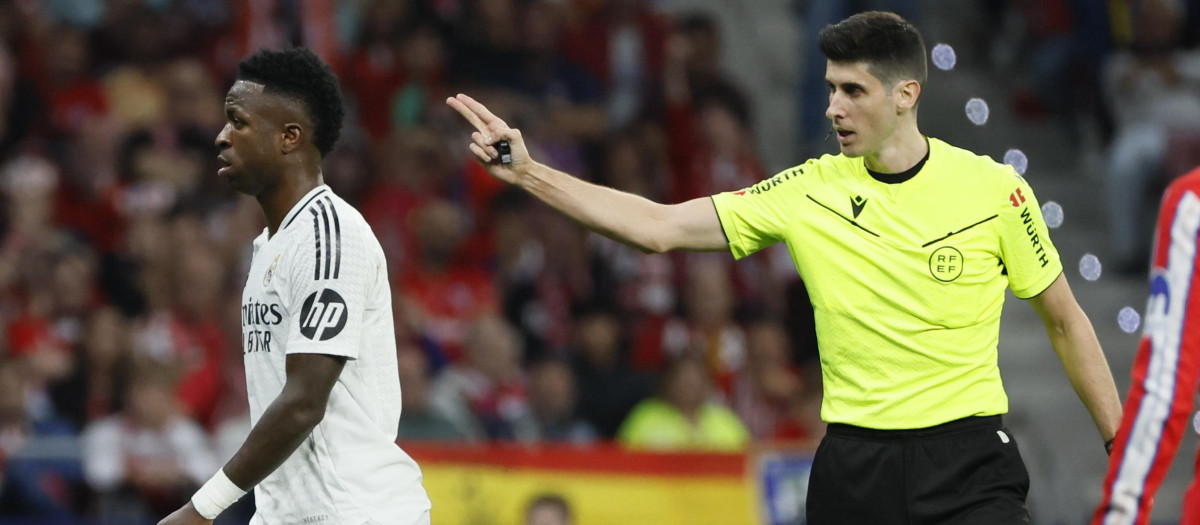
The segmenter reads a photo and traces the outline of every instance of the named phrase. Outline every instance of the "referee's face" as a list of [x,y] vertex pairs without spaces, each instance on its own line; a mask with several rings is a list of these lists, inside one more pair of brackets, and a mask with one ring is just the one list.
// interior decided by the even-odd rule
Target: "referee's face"
[[827,61],[826,79],[830,90],[826,116],[830,119],[842,153],[854,157],[877,153],[885,147],[897,127],[898,111],[890,90],[885,87],[880,80],[870,73],[867,62],[841,62]]

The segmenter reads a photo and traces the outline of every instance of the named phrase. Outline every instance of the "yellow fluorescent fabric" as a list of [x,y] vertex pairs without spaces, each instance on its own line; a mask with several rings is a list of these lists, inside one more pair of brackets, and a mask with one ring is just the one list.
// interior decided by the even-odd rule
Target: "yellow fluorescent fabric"
[[668,450],[699,450],[736,452],[742,450],[750,440],[751,436],[736,414],[731,410],[715,403],[705,403],[699,410],[695,421],[690,420],[682,413],[667,402],[652,397],[636,405],[619,430],[617,437],[622,444],[632,448]]
[[823,420],[879,429],[922,428],[969,416],[1002,414],[1008,410],[996,360],[1002,302],[1007,287],[1019,298],[1032,298],[1046,289],[1063,270],[1031,187],[1010,167],[930,137],[930,156],[916,176],[902,183],[879,182],[866,171],[863,159],[827,155],[790,169],[745,190],[712,196],[733,256],[740,259],[776,242],[785,242],[813,303],[824,383]]

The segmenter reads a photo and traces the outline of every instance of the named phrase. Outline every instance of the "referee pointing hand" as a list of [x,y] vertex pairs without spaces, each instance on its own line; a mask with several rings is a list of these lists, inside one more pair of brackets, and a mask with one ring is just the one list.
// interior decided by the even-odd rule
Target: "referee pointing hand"
[[[743,190],[667,205],[583,181],[532,160],[519,133],[477,101],[461,94],[446,101],[476,128],[468,148],[495,178],[522,188],[588,228],[646,252],[728,250],[737,260],[778,242],[785,243],[808,289],[815,313],[824,391],[821,417],[830,425],[814,457],[807,501],[808,524],[1006,524],[1030,522],[1025,502],[1030,482],[1015,441],[1000,419],[1009,408],[997,364],[999,324],[1006,288],[1029,303],[1042,318],[1051,344],[1099,432],[1096,453],[1116,434],[1122,411],[1112,377],[1091,324],[1073,296],[1031,187],[1011,168],[919,132],[916,115],[927,74],[925,45],[917,29],[896,14],[867,11],[823,29],[818,43],[827,60],[829,103],[827,113],[842,153],[810,160]],[[501,162],[496,143],[508,140],[512,162]]]

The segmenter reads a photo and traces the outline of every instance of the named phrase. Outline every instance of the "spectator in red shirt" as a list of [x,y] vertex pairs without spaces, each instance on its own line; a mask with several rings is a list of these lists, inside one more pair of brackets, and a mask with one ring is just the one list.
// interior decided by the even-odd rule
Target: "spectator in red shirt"
[[673,181],[670,201],[679,202],[747,187],[763,179],[767,173],[758,159],[750,132],[750,112],[748,102],[738,90],[712,73],[716,66],[698,58],[703,57],[710,61],[715,58],[701,52],[705,39],[697,36],[693,30],[674,34],[669,43],[664,85],[667,108],[666,121]]
[[55,27],[36,36],[30,40],[22,58],[26,69],[35,80],[39,91],[46,100],[50,127],[56,132],[68,135],[75,133],[87,120],[105,115],[108,110],[108,102],[102,85],[90,72],[92,51],[88,44],[88,35],[81,31],[67,27]]
[[362,209],[363,215],[379,239],[389,265],[389,274],[396,279],[419,265],[416,232],[416,211],[442,194],[448,185],[451,162],[437,135],[427,128],[416,128],[397,132],[375,146],[373,154],[375,175]]
[[207,427],[217,422],[212,419],[221,399],[227,336],[220,325],[218,311],[220,295],[225,288],[226,267],[211,246],[183,245],[176,254],[159,263],[167,266],[146,268],[141,277],[142,289],[147,298],[147,310],[135,327],[133,345],[136,358],[152,360],[165,365],[178,380],[176,396],[188,415]]
[[589,70],[606,87],[609,122],[615,128],[624,128],[641,117],[653,95],[653,89],[660,80],[669,28],[664,18],[640,0],[613,0],[600,3],[584,20],[564,37],[563,44],[566,56]]
[[369,3],[361,18],[362,27],[359,31],[355,45],[345,65],[346,73],[342,77],[348,94],[356,99],[359,112],[359,120],[365,131],[375,140],[383,140],[392,131],[390,113],[381,109],[391,107],[392,97],[405,80],[400,43],[403,34],[413,21],[415,2],[374,1]]
[[467,219],[459,208],[446,201],[434,201],[424,206],[416,213],[413,225],[419,246],[419,259],[416,265],[401,276],[401,285],[397,293],[418,311],[421,332],[437,343],[450,361],[457,361],[463,354],[464,334],[477,317],[499,311],[494,282],[490,274],[470,262],[470,257],[462,251],[468,230]]
[[731,389],[731,406],[746,425],[755,439],[769,439],[775,435],[780,424],[786,417],[793,398],[803,390],[800,374],[792,367],[786,332],[778,323],[764,321],[752,325],[747,332],[747,365],[733,377]]
[[733,377],[745,367],[747,353],[745,332],[733,317],[736,299],[729,281],[726,266],[712,259],[698,259],[691,265],[684,305],[685,317],[674,316],[662,319],[650,319],[639,327],[634,352],[634,367],[643,370],[658,370],[668,361],[681,356],[695,358],[706,364],[718,392],[729,394]]

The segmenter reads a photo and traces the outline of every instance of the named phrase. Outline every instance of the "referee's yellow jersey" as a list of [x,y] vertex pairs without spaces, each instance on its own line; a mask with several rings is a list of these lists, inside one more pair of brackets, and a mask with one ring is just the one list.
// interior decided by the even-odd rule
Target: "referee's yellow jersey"
[[1009,408],[997,364],[999,325],[1006,286],[1019,298],[1030,298],[1044,291],[1063,270],[1031,188],[1011,167],[929,137],[929,155],[917,169],[900,175],[873,175],[864,167],[864,159],[827,155],[788,170],[745,190],[715,195],[713,201],[734,257],[739,259],[777,242],[785,242],[814,306],[824,389],[822,417],[825,421],[879,429],[924,428],[968,416],[1003,414]]

